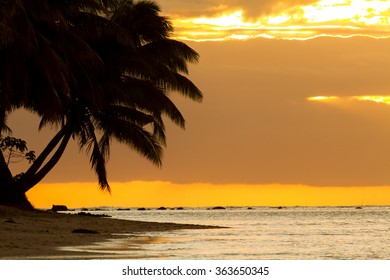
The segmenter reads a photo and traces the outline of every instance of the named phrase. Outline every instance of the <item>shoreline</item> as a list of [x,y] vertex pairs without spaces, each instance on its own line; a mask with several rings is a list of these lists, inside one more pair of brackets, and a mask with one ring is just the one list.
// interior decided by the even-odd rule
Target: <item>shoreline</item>
[[[84,259],[97,258],[101,259],[124,258],[131,258],[131,251],[136,249],[131,247],[131,240],[128,240],[130,235],[135,237],[134,243],[148,242],[144,240],[137,240],[137,233],[169,231],[184,229],[204,229],[219,228],[214,226],[134,221],[100,217],[68,214],[37,210],[32,211],[28,211],[6,206],[0,206],[0,259],[4,260],[27,259]],[[87,249],[92,247],[110,243],[116,246],[127,246],[126,255],[104,254],[97,254]],[[86,248],[85,250],[74,250],[75,247]]]

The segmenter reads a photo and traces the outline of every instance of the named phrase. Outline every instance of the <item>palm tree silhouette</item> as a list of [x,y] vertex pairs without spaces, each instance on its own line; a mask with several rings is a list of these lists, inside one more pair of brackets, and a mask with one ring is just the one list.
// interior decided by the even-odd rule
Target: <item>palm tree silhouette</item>
[[66,2],[51,0],[42,0],[38,7],[35,0],[6,1],[0,8],[0,102],[0,124],[5,131],[7,115],[17,108],[25,108],[41,116],[41,127],[48,124],[58,125],[58,131],[22,177],[16,183],[0,152],[0,203],[27,204],[24,194],[42,180],[59,161],[72,136],[90,156],[90,162],[97,175],[100,188],[109,191],[106,168],[111,142],[115,139],[129,146],[157,165],[161,165],[163,149],[165,145],[165,128],[163,116],[167,117],[176,124],[184,128],[186,122],[179,110],[169,98],[167,92],[173,90],[195,101],[202,101],[202,92],[185,76],[188,72],[187,64],[197,62],[198,54],[184,43],[170,39],[173,29],[169,20],[159,15],[160,9],[156,3],[149,1],[140,2],[111,0],[99,1],[87,0],[81,1],[71,0]]

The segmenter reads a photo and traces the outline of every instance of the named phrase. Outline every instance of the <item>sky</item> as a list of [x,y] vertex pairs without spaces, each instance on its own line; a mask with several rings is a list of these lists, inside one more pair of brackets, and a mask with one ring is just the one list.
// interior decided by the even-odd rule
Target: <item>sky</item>
[[[204,92],[204,101],[199,104],[185,99],[174,93],[169,94],[187,119],[186,129],[182,130],[169,123],[167,127],[167,144],[162,167],[158,168],[124,146],[114,145],[108,167],[109,179],[113,186],[113,195],[108,195],[98,190],[94,173],[90,169],[87,155],[80,154],[77,146],[71,144],[58,165],[41,185],[30,191],[29,196],[33,203],[43,207],[59,203],[77,206],[106,204],[128,206],[164,206],[247,205],[352,205],[367,204],[390,205],[390,1],[309,1],[273,1],[203,0],[193,1],[159,0],[163,15],[171,19],[175,28],[174,38],[184,42],[201,54],[199,63],[190,67],[189,78]],[[9,122],[15,136],[27,139],[30,147],[38,152],[54,132],[46,129],[37,136],[37,121],[25,112],[15,112]]]

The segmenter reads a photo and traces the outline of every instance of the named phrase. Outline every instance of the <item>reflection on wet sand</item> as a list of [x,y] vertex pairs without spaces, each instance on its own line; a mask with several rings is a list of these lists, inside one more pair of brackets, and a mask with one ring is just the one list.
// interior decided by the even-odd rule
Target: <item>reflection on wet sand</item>
[[[174,239],[170,238],[151,236],[140,236],[125,234],[117,234],[126,237],[122,238],[109,239],[103,242],[97,242],[89,245],[79,246],[70,246],[60,247],[59,250],[76,253],[73,255],[65,255],[61,257],[56,256],[56,259],[134,259],[157,258],[162,257],[150,254],[142,247],[145,245],[158,244],[174,242]],[[80,255],[75,254],[80,252]]]

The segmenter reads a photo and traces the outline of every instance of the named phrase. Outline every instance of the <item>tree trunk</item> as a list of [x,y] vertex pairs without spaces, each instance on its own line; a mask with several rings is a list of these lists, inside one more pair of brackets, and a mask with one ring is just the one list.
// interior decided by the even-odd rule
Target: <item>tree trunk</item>
[[[0,152],[0,205],[7,205],[27,209],[33,209],[32,205],[28,200],[25,194],[26,192],[41,181],[53,167],[57,164],[63,153],[68,143],[72,133],[71,134],[70,124],[62,128],[54,137],[47,146],[34,163],[20,179],[16,181],[11,172],[1,151]],[[56,147],[60,143],[57,149],[47,163],[42,168],[42,165],[49,155]]]
[[26,197],[25,193],[21,188],[16,186],[12,174],[9,169],[6,163],[3,155],[0,150],[0,205],[16,206],[16,207],[28,209],[33,209],[33,207]]
[[45,148],[36,159],[30,167],[25,173],[22,179],[22,180],[18,183],[22,185],[26,182],[31,181],[31,180],[41,167],[42,165],[49,155],[55,148],[64,136],[69,129],[68,126],[64,126],[52,139]]
[[9,169],[7,164],[1,151],[0,152],[0,204],[3,205],[16,206],[22,208],[32,209],[33,208],[31,204],[28,200],[26,196],[24,191],[20,188],[16,187],[13,178],[12,174]]
[[24,191],[20,188],[16,187],[14,184],[8,185],[3,185],[3,183],[0,183],[0,205],[14,206],[15,207],[26,209],[33,209],[32,205],[28,200],[26,196]]
[[13,177],[11,172],[6,162],[2,152],[0,150],[0,189],[2,186],[2,184],[7,185],[13,182]]
[[72,134],[71,130],[68,128],[59,146],[53,155],[43,167],[31,178],[30,177],[28,181],[26,181],[22,187],[22,191],[26,192],[29,190],[41,181],[52,169],[58,162],[62,156],[69,141]]

